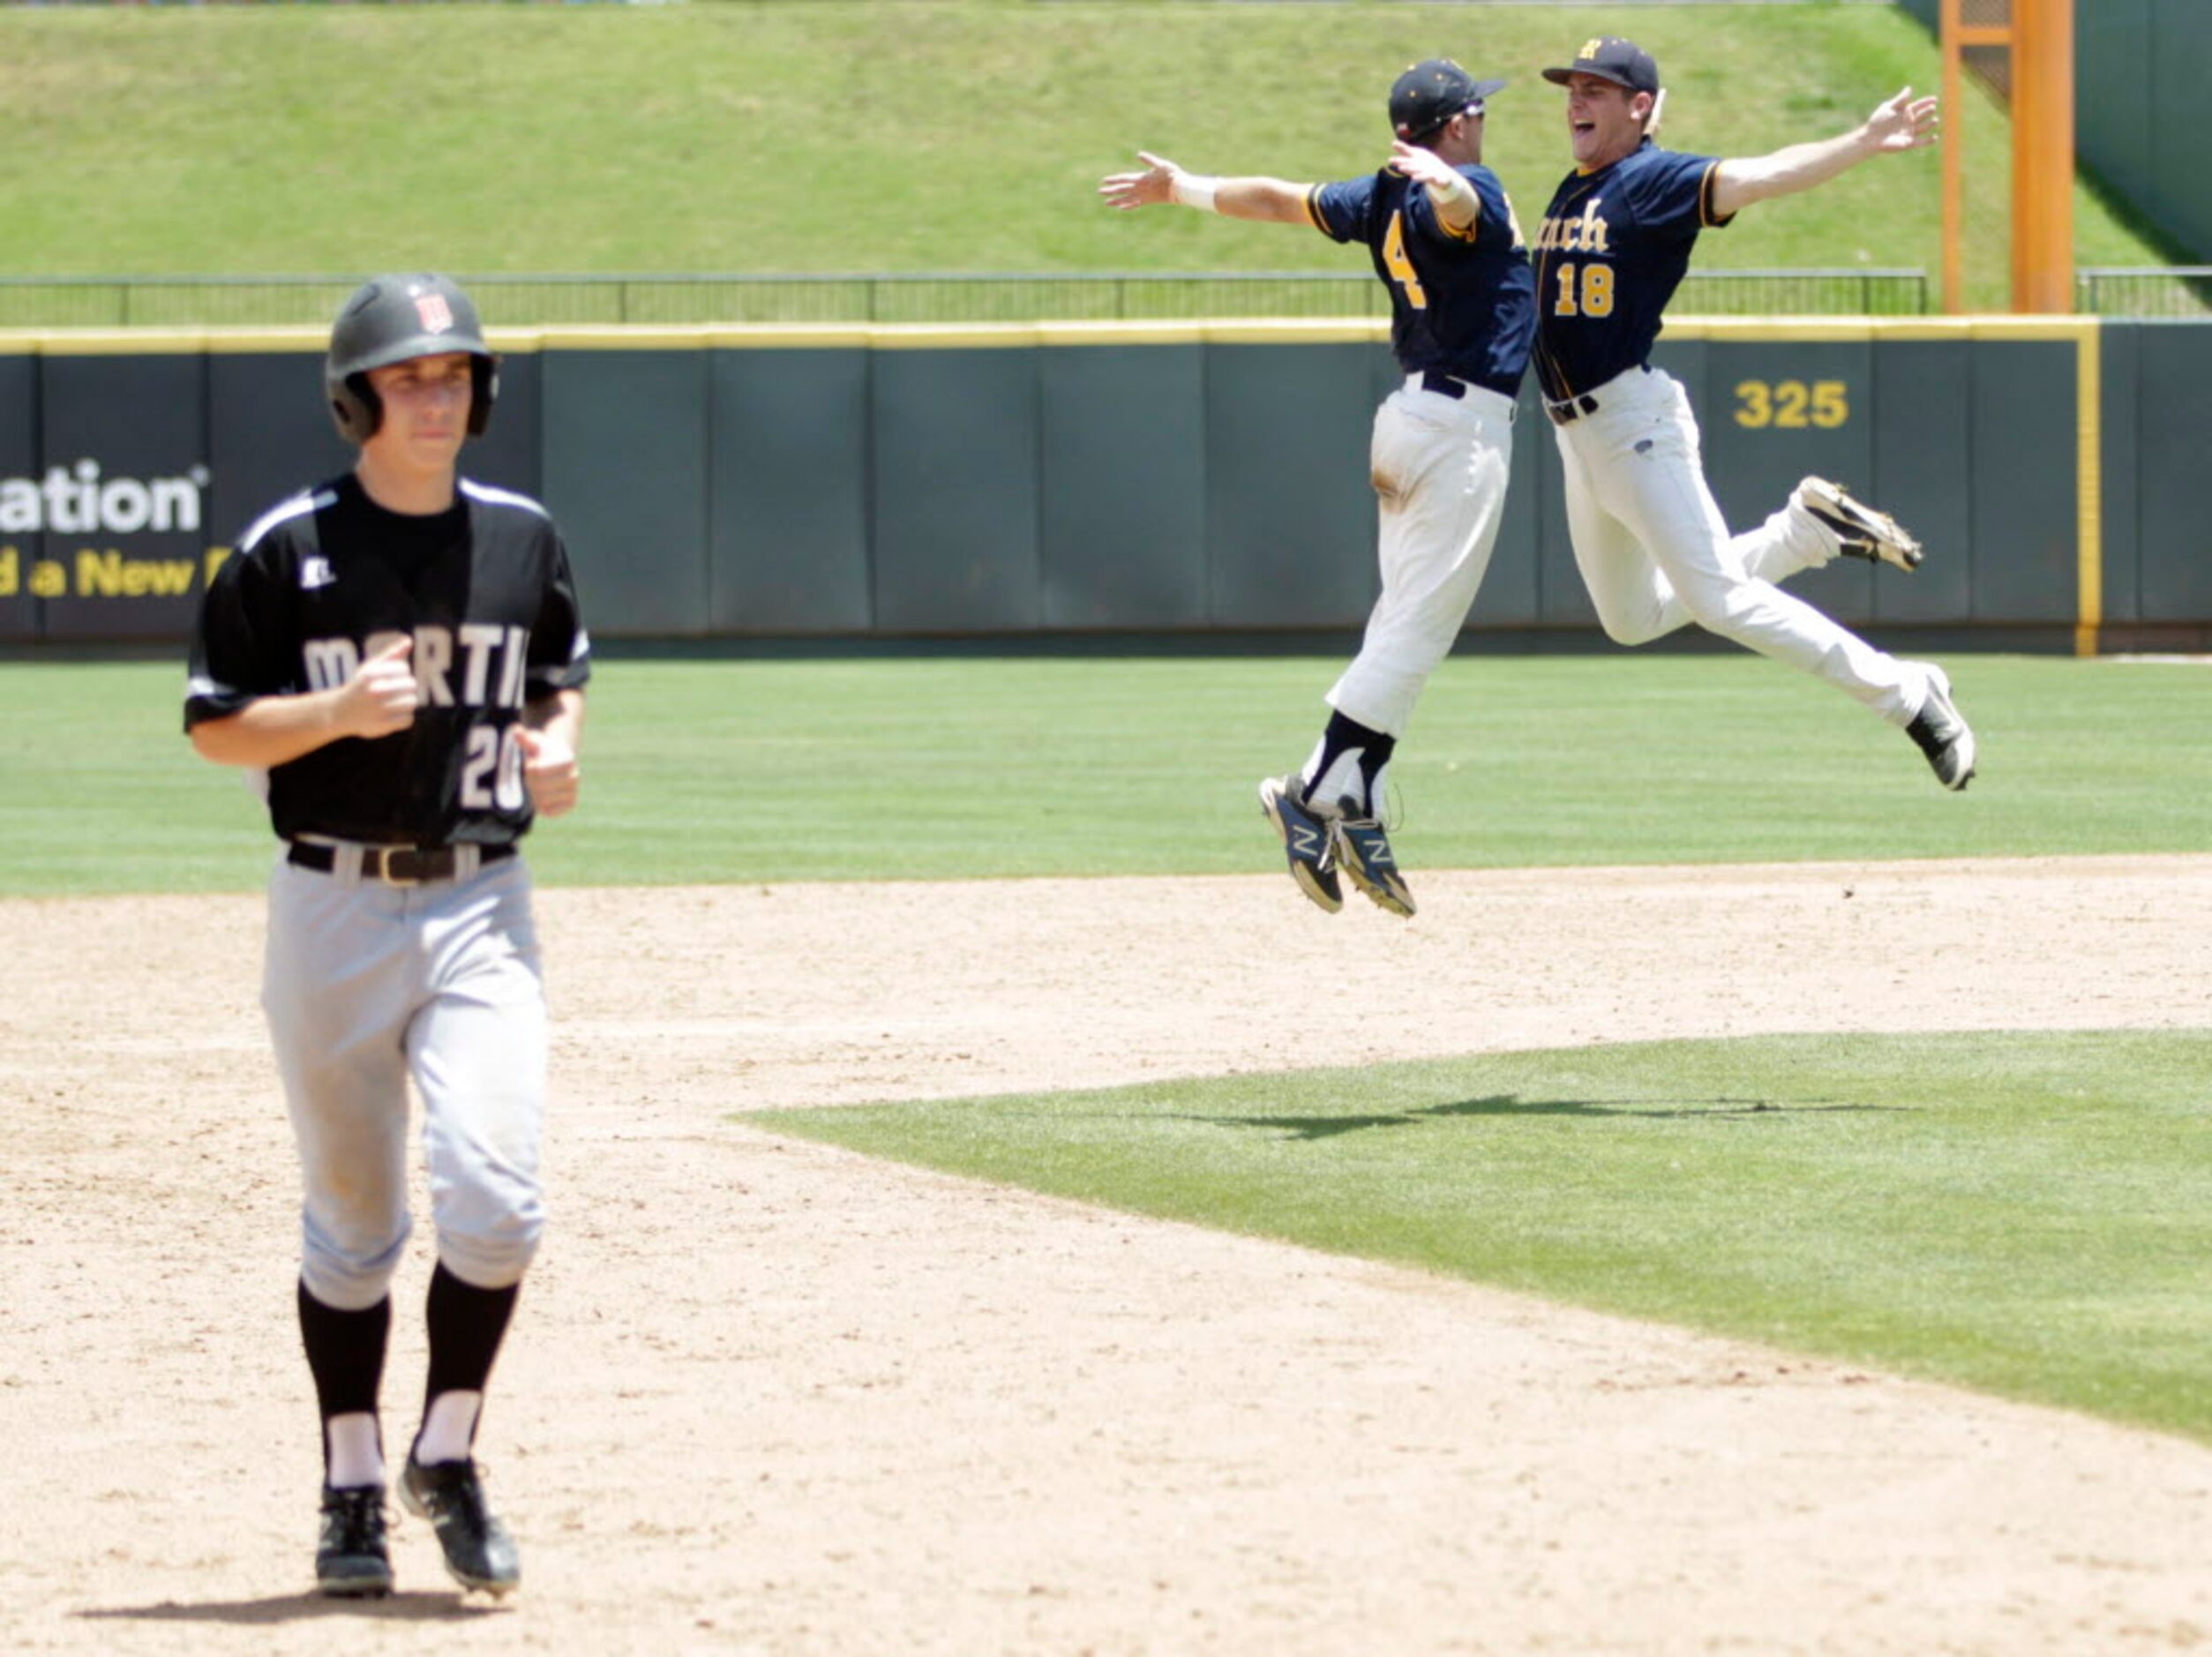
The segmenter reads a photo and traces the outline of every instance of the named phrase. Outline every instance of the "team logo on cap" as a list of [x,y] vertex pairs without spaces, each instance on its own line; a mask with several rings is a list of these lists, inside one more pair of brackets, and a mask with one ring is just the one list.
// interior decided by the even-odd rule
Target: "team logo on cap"
[[428,332],[437,334],[451,329],[454,325],[454,316],[444,295],[434,290],[413,296],[414,303],[424,328]]
[[1586,60],[1595,59],[1600,55],[1604,42],[1601,38],[1593,38],[1584,44],[1578,55],[1579,58]]

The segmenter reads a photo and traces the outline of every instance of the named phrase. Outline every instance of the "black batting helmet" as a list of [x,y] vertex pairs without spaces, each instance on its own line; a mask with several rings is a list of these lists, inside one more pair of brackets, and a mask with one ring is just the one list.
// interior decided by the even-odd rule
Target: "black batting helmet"
[[464,351],[472,357],[472,396],[467,431],[473,436],[485,431],[498,390],[497,362],[485,341],[475,304],[453,279],[436,273],[380,275],[368,281],[346,302],[334,325],[326,366],[326,390],[340,434],[353,443],[365,442],[380,427],[382,407],[368,379],[368,371],[423,356]]

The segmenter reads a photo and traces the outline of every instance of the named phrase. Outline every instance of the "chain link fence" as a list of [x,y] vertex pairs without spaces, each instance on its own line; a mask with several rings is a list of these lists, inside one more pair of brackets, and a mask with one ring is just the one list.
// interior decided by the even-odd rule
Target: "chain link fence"
[[[1091,274],[610,275],[463,275],[459,278],[496,326],[608,325],[955,323],[1386,316],[1389,304],[1371,273],[1126,274]],[[361,277],[307,276],[0,278],[0,328],[327,325]],[[1680,315],[1920,315],[1929,309],[1928,279],[1922,270],[1803,270],[1699,272],[1686,278],[1671,307]]]
[[2212,315],[2212,266],[2176,266],[2169,267],[2084,267],[2076,273],[2076,309],[2082,314],[2141,319],[2168,318],[2201,319]]

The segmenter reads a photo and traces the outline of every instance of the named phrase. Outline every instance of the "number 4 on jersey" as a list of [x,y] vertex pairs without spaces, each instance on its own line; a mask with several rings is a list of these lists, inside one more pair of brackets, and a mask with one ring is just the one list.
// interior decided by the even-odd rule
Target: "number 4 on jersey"
[[1406,304],[1414,310],[1426,310],[1428,302],[1425,291],[1406,251],[1402,213],[1393,211],[1385,234],[1382,251],[1384,263],[1391,277],[1403,289]]

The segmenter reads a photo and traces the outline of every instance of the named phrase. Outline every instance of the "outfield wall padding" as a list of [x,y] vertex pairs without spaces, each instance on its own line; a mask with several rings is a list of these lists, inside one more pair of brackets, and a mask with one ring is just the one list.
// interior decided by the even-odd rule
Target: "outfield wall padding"
[[[1379,323],[812,331],[607,330],[503,335],[501,394],[490,435],[468,451],[470,475],[544,499],[568,536],[594,633],[604,638],[1020,636],[1042,633],[1302,632],[1358,627],[1376,589],[1368,449],[1374,406],[1399,383]],[[2212,413],[2212,326],[2022,319],[1815,319],[1673,324],[1655,358],[1689,393],[1719,505],[1739,530],[1777,509],[1805,473],[1837,477],[1918,531],[1931,555],[1913,577],[1846,559],[1793,581],[1792,590],[1878,637],[1885,626],[2175,634],[2212,631],[2212,562],[2190,486]],[[349,461],[321,409],[319,339],[298,334],[22,336],[0,341],[0,640],[183,640],[208,572],[257,513]],[[1588,632],[1595,623],[1568,537],[1558,453],[1531,384],[1518,409],[1511,493],[1472,629]]]
[[[2106,444],[2107,506],[2119,510],[2126,536],[2118,559],[2107,556],[2107,619],[2151,624],[2212,618],[2212,520],[2204,510],[2204,490],[2212,429],[2212,325],[2148,322],[2106,328],[2108,405],[2115,396],[2126,409],[2128,426]],[[2133,358],[2132,374],[2114,375],[2111,344],[2118,344]]]

